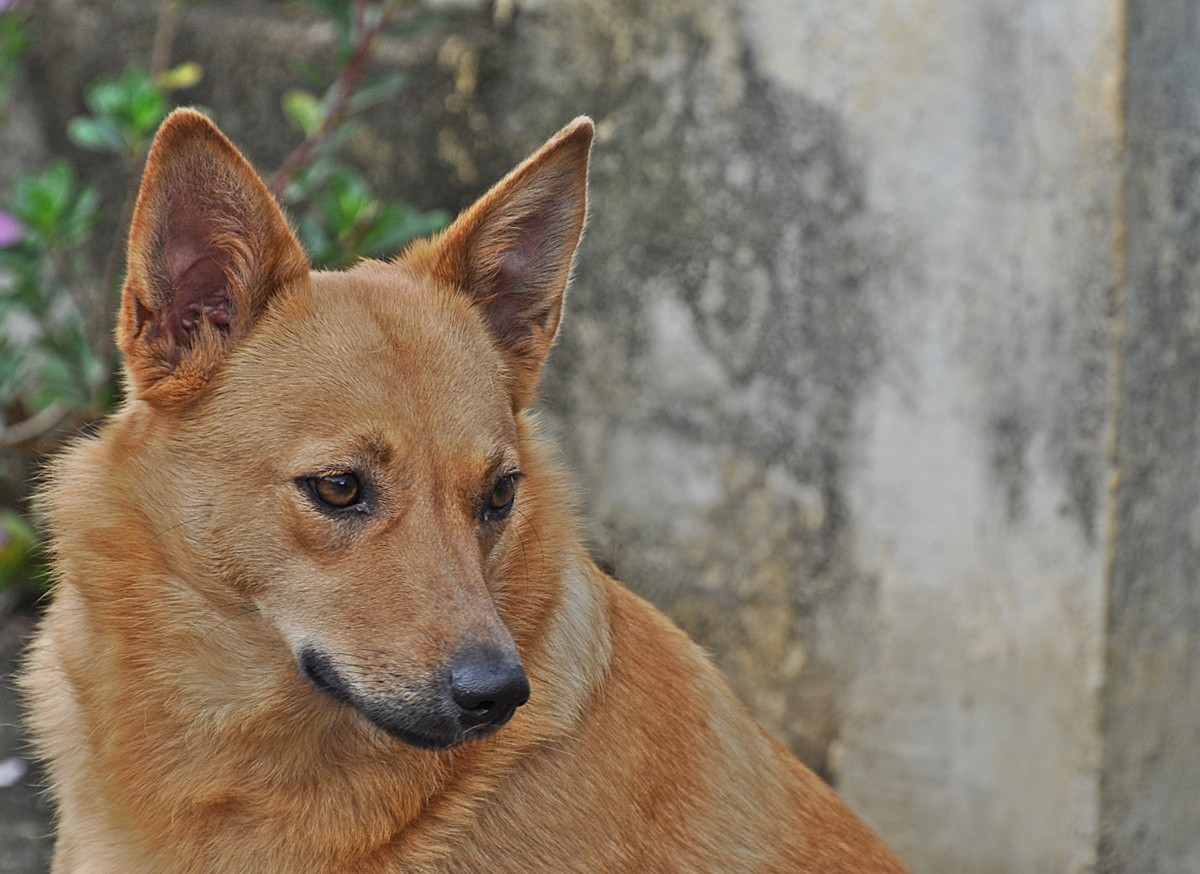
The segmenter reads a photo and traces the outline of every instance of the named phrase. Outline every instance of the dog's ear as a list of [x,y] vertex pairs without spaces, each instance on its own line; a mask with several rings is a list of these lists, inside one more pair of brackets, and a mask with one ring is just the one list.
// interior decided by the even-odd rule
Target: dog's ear
[[276,290],[307,277],[309,262],[272,195],[249,163],[211,121],[197,111],[175,110],[162,124],[150,150],[130,230],[126,277],[117,329],[118,344],[124,354],[132,391],[141,398],[163,406],[186,401],[205,387],[238,341],[246,335]]
[[449,228],[412,255],[419,261],[429,258],[435,277],[464,291],[472,300],[506,356],[515,408],[522,409],[534,402],[542,366],[557,335],[566,287],[585,220],[588,158],[594,131],[592,120],[582,116],[569,124],[460,216]]

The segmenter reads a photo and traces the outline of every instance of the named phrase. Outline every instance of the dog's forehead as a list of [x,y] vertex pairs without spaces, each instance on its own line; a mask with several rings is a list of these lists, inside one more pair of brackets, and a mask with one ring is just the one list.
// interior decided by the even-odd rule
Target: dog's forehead
[[511,421],[511,401],[505,386],[503,360],[465,299],[427,286],[388,264],[370,269],[333,274],[313,273],[311,286],[288,298],[272,311],[233,362],[221,394],[260,399],[274,412],[311,423],[315,415],[325,420],[332,432],[359,422],[379,423],[381,430],[423,428],[476,440],[482,434],[495,434]]

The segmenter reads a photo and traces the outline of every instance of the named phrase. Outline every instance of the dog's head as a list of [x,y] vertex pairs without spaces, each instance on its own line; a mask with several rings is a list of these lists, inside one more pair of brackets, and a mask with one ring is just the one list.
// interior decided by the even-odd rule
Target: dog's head
[[152,147],[131,229],[127,277],[117,329],[130,397],[123,414],[140,436],[130,452],[148,511],[178,524],[187,547],[172,571],[181,577],[214,581],[245,599],[314,687],[355,708],[382,729],[417,746],[440,748],[497,730],[531,694],[518,649],[554,595],[529,584],[530,551],[538,551],[536,470],[531,470],[523,412],[533,403],[542,366],[557,334],[566,285],[584,222],[587,162],[593,128],[586,118],[571,123],[435,238],[416,244],[393,263],[365,262],[345,273],[311,273],[307,259],[262,179],[204,116],[184,109],[166,119]]

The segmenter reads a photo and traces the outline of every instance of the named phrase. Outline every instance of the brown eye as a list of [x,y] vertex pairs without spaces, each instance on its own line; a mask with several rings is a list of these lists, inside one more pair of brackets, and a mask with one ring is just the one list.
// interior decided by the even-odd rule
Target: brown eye
[[352,473],[343,473],[311,478],[309,482],[311,490],[319,502],[333,509],[345,509],[359,504],[361,499],[361,488],[360,483],[356,475]]
[[511,474],[502,477],[498,480],[489,496],[484,512],[484,518],[488,521],[495,521],[503,518],[510,513],[515,502],[517,475]]

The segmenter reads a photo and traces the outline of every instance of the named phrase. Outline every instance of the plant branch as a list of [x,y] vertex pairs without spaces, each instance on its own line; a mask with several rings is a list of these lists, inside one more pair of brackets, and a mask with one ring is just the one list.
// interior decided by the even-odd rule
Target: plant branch
[[35,440],[57,427],[70,411],[67,406],[58,402],[54,402],[34,415],[0,429],[0,447],[9,447]]
[[153,77],[166,72],[169,66],[173,43],[178,28],[179,18],[179,0],[161,0],[151,54],[150,67],[150,72]]
[[268,181],[268,188],[278,198],[298,173],[311,163],[331,136],[347,119],[351,99],[355,93],[365,71],[375,39],[392,24],[400,8],[400,2],[387,2],[374,24],[368,25],[366,19],[368,0],[355,0],[351,55],[331,87],[329,105],[321,125],[304,139],[284,160]]

